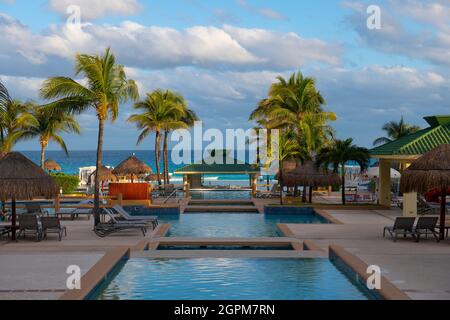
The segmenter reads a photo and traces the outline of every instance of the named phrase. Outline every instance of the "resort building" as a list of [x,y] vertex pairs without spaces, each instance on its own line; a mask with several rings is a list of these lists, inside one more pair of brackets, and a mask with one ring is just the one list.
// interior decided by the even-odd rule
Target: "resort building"
[[[391,167],[393,163],[400,163],[402,168],[407,168],[411,163],[419,158],[424,154],[436,148],[440,145],[450,143],[450,115],[444,115],[440,116],[432,116],[423,118],[429,125],[429,127],[408,136],[404,137],[371,150],[371,157],[379,159],[380,165],[379,190],[379,198],[380,204],[389,207],[391,204]],[[403,204],[403,216],[417,216],[417,193],[404,194]]]

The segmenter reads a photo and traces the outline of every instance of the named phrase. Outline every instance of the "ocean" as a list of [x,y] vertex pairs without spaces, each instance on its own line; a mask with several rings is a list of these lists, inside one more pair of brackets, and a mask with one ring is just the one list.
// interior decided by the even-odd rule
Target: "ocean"
[[[51,159],[57,162],[61,167],[63,172],[69,174],[78,175],[81,167],[95,166],[96,158],[96,150],[92,150],[88,151],[71,151],[67,157],[63,151],[46,151],[46,159]],[[154,155],[154,151],[149,150],[145,151],[141,150],[119,150],[103,150],[103,165],[108,166],[115,167],[130,156],[134,154],[141,160],[151,167],[154,173],[156,170]],[[207,178],[217,179],[221,182],[227,182],[238,185],[244,183],[248,184],[248,176],[242,175],[216,175],[214,176],[207,176]],[[22,151],[20,152],[38,165],[40,162],[40,151]],[[169,152],[169,172],[172,173],[177,169],[183,166],[174,164],[170,158],[171,152]],[[161,171],[163,170],[162,155],[161,157]]]

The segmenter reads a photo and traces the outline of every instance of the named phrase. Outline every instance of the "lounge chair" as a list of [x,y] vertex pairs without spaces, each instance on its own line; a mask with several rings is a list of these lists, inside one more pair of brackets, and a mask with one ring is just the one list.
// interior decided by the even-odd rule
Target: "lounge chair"
[[33,234],[38,242],[42,239],[42,230],[40,225],[39,224],[37,215],[30,215],[26,214],[28,215],[19,215],[18,217],[19,227],[18,238],[22,236],[23,237],[25,238],[27,234]]
[[27,203],[25,204],[26,208],[26,212],[27,214],[44,215],[48,215],[48,211],[42,209],[40,204],[38,203]]
[[383,237],[385,237],[387,231],[390,235],[396,243],[398,235],[403,235],[405,238],[408,234],[413,235],[414,224],[416,219],[413,217],[398,217],[398,219],[397,217],[393,226],[386,226],[384,229],[383,233]]
[[418,220],[417,224],[413,231],[413,235],[415,236],[417,242],[421,241],[420,240],[421,235],[426,235],[426,236],[430,233],[434,236],[437,242],[441,241],[440,240],[440,234],[436,229],[439,218],[437,217],[420,217]]
[[128,213],[122,206],[117,205],[112,208],[126,221],[132,221],[134,222],[139,221],[149,223],[151,223],[155,230],[158,225],[158,217],[156,216],[133,216]]
[[418,208],[418,214],[422,215],[427,214],[436,214],[440,209],[440,204],[428,202],[423,196],[418,196],[418,204],[417,202]]
[[114,233],[126,230],[140,230],[145,238],[147,231],[147,230],[145,225],[139,224],[120,224],[112,222],[108,222],[110,223],[101,223],[96,226],[95,225],[94,231],[98,236],[102,238]]
[[65,226],[61,226],[60,219],[57,217],[43,217],[41,218],[42,238],[46,238],[49,233],[53,233],[58,235],[58,240],[61,241],[62,239],[63,233],[66,237],[67,235],[67,230]]
[[[72,221],[76,219],[81,215],[87,215],[89,221],[91,219],[90,218],[93,213],[93,209],[85,208],[61,208],[57,214],[57,216],[59,216],[61,220],[64,214],[65,215],[70,215],[70,218]],[[85,200],[83,200],[76,204],[77,205],[92,205],[94,204],[93,200],[89,199]]]
[[110,220],[105,223],[101,223],[95,226],[94,231],[97,235],[101,237],[105,237],[113,233],[122,231],[127,230],[140,230],[145,238],[147,231],[147,224],[143,222],[139,221],[121,221],[117,220],[112,212],[108,209],[104,208],[103,213],[108,216],[109,216]]
[[2,226],[1,228],[0,226],[0,237],[2,237],[6,235],[8,238],[10,234],[10,229],[9,229],[6,227]]

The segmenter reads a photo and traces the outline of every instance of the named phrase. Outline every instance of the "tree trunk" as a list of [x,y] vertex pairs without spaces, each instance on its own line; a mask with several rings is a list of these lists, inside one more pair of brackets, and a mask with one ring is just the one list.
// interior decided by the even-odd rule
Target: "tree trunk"
[[100,222],[100,177],[99,173],[102,166],[102,153],[103,141],[104,123],[103,119],[99,118],[99,124],[98,141],[97,152],[96,171],[94,187],[94,218],[96,227]]
[[313,196],[313,186],[310,186],[309,191],[309,203],[312,204]]
[[345,205],[346,205],[346,201],[345,184],[345,170],[342,174],[342,204]]
[[447,190],[448,186],[446,186],[442,188],[441,193],[441,206],[440,211],[441,209],[440,216],[440,238],[441,240],[445,240],[445,236],[446,214],[446,202]]
[[45,150],[46,146],[44,142],[41,142],[41,168],[45,170]]
[[282,166],[281,164],[280,169],[279,185],[280,189],[280,205],[283,205],[284,204],[283,197],[283,177],[282,179],[283,175]]
[[155,163],[157,174],[158,185],[160,186],[163,184],[161,183],[160,168],[159,152],[160,146],[160,131],[156,131],[155,144]]
[[303,186],[302,197],[302,202],[305,203],[307,202],[307,187],[305,186]]
[[170,180],[169,175],[169,169],[168,150],[168,145],[169,131],[167,130],[165,130],[164,137],[164,161],[164,183],[165,185],[169,184]]

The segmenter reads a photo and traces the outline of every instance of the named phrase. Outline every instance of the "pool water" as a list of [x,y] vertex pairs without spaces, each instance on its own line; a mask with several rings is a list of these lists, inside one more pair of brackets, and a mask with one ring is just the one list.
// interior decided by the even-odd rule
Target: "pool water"
[[159,216],[160,223],[170,223],[171,227],[168,236],[173,237],[247,237],[279,237],[277,224],[282,223],[294,223],[309,224],[328,223],[324,218],[314,213],[298,215],[286,215],[266,216],[262,214],[228,213],[195,213],[191,214],[183,214],[179,216]]
[[114,279],[104,288],[100,288],[100,293],[93,296],[100,300],[307,300],[365,300],[369,299],[358,286],[353,283],[343,274],[327,259],[174,259],[153,259],[139,258],[129,260],[123,267]]
[[235,191],[233,190],[231,191],[191,191],[190,194],[191,198],[195,200],[250,200],[251,198],[251,191],[245,191],[239,190]]

